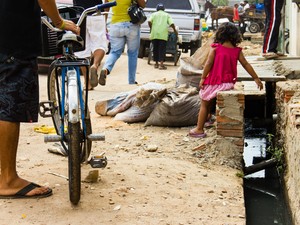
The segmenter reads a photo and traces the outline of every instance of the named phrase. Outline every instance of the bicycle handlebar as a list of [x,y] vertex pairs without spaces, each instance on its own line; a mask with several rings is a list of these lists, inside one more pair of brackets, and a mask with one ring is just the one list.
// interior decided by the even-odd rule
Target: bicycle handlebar
[[[112,7],[117,5],[116,1],[111,2],[97,5],[93,7],[88,8],[83,11],[76,25],[79,26],[80,26],[83,21],[87,15],[89,13],[90,13],[102,10],[103,9]],[[63,31],[60,29],[55,27],[48,21],[44,18],[42,17],[41,19],[42,23],[43,23],[49,28],[54,31],[58,31],[56,32]]]
[[77,26],[80,26],[82,22],[88,13],[89,13],[102,10],[103,9],[112,7],[117,5],[116,1],[113,1],[115,2],[111,2],[97,5],[96,6],[85,9],[81,15],[77,23]]

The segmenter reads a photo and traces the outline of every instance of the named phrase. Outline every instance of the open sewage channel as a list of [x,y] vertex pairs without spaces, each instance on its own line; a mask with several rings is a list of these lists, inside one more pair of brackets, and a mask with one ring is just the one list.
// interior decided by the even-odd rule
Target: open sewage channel
[[[246,225],[291,225],[292,223],[290,212],[285,196],[284,185],[282,176],[278,173],[276,165],[273,165],[261,170],[249,174],[244,177],[244,193],[246,213]],[[257,119],[247,118],[245,121],[245,135],[244,158],[245,168],[252,166],[257,163],[270,159],[270,155],[267,150],[268,146],[268,135],[272,134],[272,130],[273,124],[268,126],[265,119],[258,119],[261,121],[257,123]]]

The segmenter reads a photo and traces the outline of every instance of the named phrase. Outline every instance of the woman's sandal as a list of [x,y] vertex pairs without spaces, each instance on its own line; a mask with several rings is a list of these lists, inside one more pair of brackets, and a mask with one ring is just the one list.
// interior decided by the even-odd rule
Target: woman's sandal
[[102,70],[101,68],[100,76],[98,81],[100,85],[104,86],[106,83],[106,78],[108,74],[108,70],[104,68]]
[[205,122],[204,127],[205,128],[209,128],[214,126],[214,121],[213,120],[209,120]]
[[166,70],[167,68],[167,67],[163,65],[164,66],[159,66],[159,70]]
[[199,138],[205,138],[206,137],[206,133],[196,133],[195,131],[191,130],[189,131],[189,135],[190,137]]

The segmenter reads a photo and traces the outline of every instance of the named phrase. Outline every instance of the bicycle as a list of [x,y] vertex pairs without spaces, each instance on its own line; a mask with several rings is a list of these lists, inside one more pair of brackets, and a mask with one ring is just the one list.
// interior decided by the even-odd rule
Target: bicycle
[[[102,155],[90,158],[91,149],[92,145],[92,141],[105,140],[104,134],[92,134],[91,120],[88,105],[88,88],[89,78],[88,74],[90,62],[85,58],[78,58],[74,55],[74,51],[84,50],[84,39],[79,35],[67,31],[57,38],[57,48],[62,50],[62,56],[53,61],[49,68],[47,85],[48,87],[48,101],[40,102],[40,115],[43,117],[52,117],[53,122],[57,135],[47,135],[43,138],[45,142],[60,142],[62,146],[67,153],[68,157],[68,163],[69,197],[72,204],[77,205],[80,199],[81,187],[81,163],[90,163],[93,168],[104,168],[107,164],[107,158]],[[77,25],[79,26],[85,21],[85,17],[90,13],[96,12],[116,5],[116,1],[97,5],[82,11],[78,20]],[[54,28],[50,22],[44,17],[42,17],[42,23],[46,25],[52,32],[61,32],[61,30]],[[82,82],[80,76],[80,67],[86,67],[85,88],[83,88]],[[70,12],[64,11],[64,16],[69,17]]]

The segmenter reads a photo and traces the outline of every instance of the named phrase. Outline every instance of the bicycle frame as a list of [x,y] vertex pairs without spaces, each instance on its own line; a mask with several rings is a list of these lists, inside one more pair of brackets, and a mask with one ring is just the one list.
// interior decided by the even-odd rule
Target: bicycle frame
[[[89,59],[77,59],[76,61],[72,61],[72,64],[68,61],[63,61],[58,59],[55,67],[55,72],[57,87],[59,84],[58,80],[59,78],[58,68],[61,68],[61,76],[62,80],[61,87],[61,93],[57,89],[58,98],[62,100],[58,102],[62,105],[59,105],[61,120],[65,119],[65,110],[64,106],[66,105],[65,99],[66,93],[65,87],[67,86],[68,106],[68,121],[72,123],[76,123],[80,120],[82,121],[83,131],[83,138],[85,139],[87,138],[86,125],[84,120],[87,114],[88,92],[86,93],[84,102],[83,96],[83,92],[80,77],[80,67],[86,67],[87,72],[89,64]],[[60,129],[61,139],[64,140],[65,136],[65,130],[64,123],[62,120]],[[89,81],[87,73],[86,75],[86,84],[85,89]],[[81,115],[81,118],[78,116]]]

